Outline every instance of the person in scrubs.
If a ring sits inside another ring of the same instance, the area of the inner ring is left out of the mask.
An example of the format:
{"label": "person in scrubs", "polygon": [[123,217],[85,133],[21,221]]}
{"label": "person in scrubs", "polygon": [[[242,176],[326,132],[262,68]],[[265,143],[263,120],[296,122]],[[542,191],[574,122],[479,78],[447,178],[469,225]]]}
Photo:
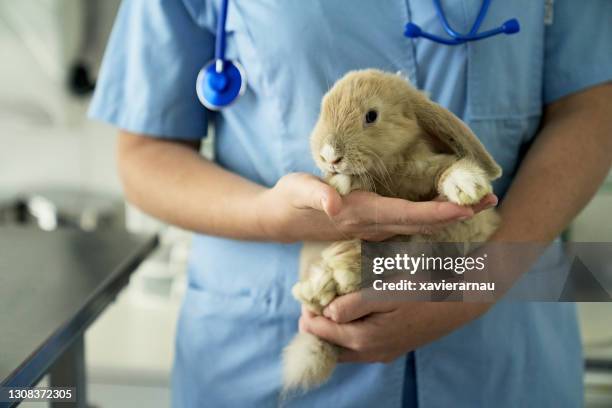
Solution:
{"label": "person in scrubs", "polygon": [[[196,97],[195,83],[198,72],[213,56],[219,0],[125,0],[117,17],[91,107],[91,116],[118,126],[118,165],[128,200],[164,221],[195,232],[188,271],[188,285],[178,325],[172,387],[173,407],[278,407],[281,384],[281,352],[299,327],[345,347],[333,378],[321,387],[283,402],[288,407],[323,407],[576,407],[582,405],[582,355],[573,303],[390,303],[378,309],[355,294],[337,298],[320,318],[303,313],[289,291],[297,278],[301,240],[339,240],[349,237],[378,240],[400,233],[414,233],[465,217],[495,202],[464,209],[445,202],[416,203],[356,192],[343,199],[318,179],[307,138],[316,120],[322,96],[332,84],[350,70],[373,67],[392,72],[402,71],[410,81],[465,121],[502,166],[505,175],[494,184],[504,222],[492,240],[551,242],[551,247],[528,274],[555,272],[561,255],[557,237],[591,197],[609,170],[612,153],[612,1],[493,1],[481,30],[489,29],[512,17],[520,20],[521,32],[452,47],[421,39],[408,40],[402,34],[404,24],[411,20],[429,32],[444,35],[432,1],[302,0],[231,0],[229,6],[227,56],[243,64],[248,78],[246,93],[233,105],[218,114],[205,110]],[[449,22],[458,32],[468,32],[481,6],[478,0],[441,1]],[[204,159],[198,149],[214,124],[214,159]]]}

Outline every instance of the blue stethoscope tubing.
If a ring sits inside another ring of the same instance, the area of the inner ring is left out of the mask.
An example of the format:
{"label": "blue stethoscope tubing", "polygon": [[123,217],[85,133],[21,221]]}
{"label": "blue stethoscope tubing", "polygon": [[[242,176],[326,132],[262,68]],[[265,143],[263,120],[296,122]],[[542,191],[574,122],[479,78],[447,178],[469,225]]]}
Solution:
{"label": "blue stethoscope tubing", "polygon": [[445,38],[423,31],[419,26],[412,22],[407,23],[405,26],[404,36],[411,38],[416,38],[421,37],[442,44],[449,46],[463,44],[467,42],[480,40],[504,33],[509,35],[514,34],[520,31],[520,26],[518,20],[514,18],[506,21],[500,27],[482,32],[478,32],[491,4],[491,0],[483,0],[477,17],[468,34],[464,35],[454,30],[448,22],[441,4],[439,0],[433,0],[434,6],[442,26],[447,33],[451,38]]}
{"label": "blue stethoscope tubing", "polygon": [[243,67],[236,61],[227,60],[225,57],[226,45],[226,25],[228,6],[229,0],[222,0],[218,19],[216,35],[215,52],[214,59],[202,68],[199,73],[196,82],[196,90],[198,98],[203,105],[207,108],[214,111],[219,111],[235,102],[244,92],[247,84],[246,75]]}
{"label": "blue stethoscope tubing", "polygon": [[[196,82],[196,90],[198,98],[205,107],[214,111],[219,111],[235,102],[239,96],[243,94],[247,84],[246,75],[243,67],[238,62],[225,59],[226,43],[226,23],[229,0],[221,0],[216,36],[215,51],[214,59],[205,65],[199,72]],[[424,31],[417,25],[411,22],[405,25],[404,36],[411,38],[421,37],[445,45],[456,45],[487,38],[504,33],[509,35],[520,31],[520,26],[518,20],[514,18],[507,21],[497,28],[481,32],[479,30],[490,6],[491,0],[483,0],[482,4],[476,19],[468,34],[464,35],[455,31],[448,22],[441,4],[439,0],[433,0],[436,12],[444,29],[451,38],[444,38]]]}

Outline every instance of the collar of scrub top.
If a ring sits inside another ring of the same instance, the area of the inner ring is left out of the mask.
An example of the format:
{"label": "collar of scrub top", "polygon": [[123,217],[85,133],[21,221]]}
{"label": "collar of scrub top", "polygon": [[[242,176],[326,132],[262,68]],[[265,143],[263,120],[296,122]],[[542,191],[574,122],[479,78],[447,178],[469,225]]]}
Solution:
{"label": "collar of scrub top", "polygon": [[433,0],[436,12],[444,29],[451,38],[445,38],[429,33],[423,31],[419,26],[414,23],[410,22],[405,25],[404,36],[411,38],[415,38],[422,37],[441,44],[448,45],[456,45],[479,40],[494,36],[503,33],[510,35],[520,31],[520,26],[518,20],[514,18],[506,21],[500,27],[482,32],[478,32],[483,21],[486,16],[491,0],[483,0],[480,10],[474,23],[468,34],[464,35],[455,31],[450,25],[447,20],[441,4],[439,0]]}
{"label": "collar of scrub top", "polygon": [[232,104],[239,96],[243,94],[246,88],[246,75],[244,69],[238,62],[225,59],[226,37],[226,24],[228,5],[228,0],[222,0],[218,19],[216,35],[215,52],[214,59],[204,66],[199,73],[197,78],[196,85],[197,96],[202,104],[210,110],[218,111]]}

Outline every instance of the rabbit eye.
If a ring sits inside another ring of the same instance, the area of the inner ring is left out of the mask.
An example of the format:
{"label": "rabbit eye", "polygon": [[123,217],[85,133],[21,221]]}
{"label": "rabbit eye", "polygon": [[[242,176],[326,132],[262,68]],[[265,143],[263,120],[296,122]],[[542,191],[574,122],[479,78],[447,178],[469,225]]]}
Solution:
{"label": "rabbit eye", "polygon": [[370,110],[366,113],[365,118],[365,123],[367,124],[371,124],[375,122],[377,120],[378,116],[378,112],[375,110]]}

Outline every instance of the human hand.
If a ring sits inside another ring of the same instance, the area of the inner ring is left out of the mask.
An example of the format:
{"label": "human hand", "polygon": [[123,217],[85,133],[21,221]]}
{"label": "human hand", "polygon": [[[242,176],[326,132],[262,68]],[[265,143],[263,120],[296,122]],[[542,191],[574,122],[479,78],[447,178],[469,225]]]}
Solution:
{"label": "human hand", "polygon": [[422,302],[364,300],[359,291],[336,298],[325,310],[323,316],[316,315],[303,307],[299,325],[300,331],[310,333],[342,347],[339,356],[339,362],[390,362],[404,354],[441,337],[482,315],[491,307],[491,303]]}
{"label": "human hand", "polygon": [[290,242],[304,240],[343,240],[353,238],[375,241],[383,240],[395,235],[429,234],[450,223],[471,217],[476,213],[497,204],[497,198],[491,194],[474,206],[464,207],[444,201],[413,202],[406,200],[381,196],[371,192],[354,191],[343,198],[330,186],[315,176],[304,173],[292,173],[281,178],[273,188],[264,191],[257,199],[260,226],[271,239],[284,242]]}

